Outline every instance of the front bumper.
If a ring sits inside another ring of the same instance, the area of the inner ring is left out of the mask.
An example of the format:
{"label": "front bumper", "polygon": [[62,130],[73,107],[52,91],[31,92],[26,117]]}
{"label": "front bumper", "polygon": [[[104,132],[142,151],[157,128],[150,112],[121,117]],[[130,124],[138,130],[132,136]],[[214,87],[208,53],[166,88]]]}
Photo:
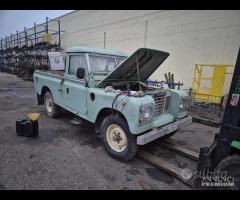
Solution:
{"label": "front bumper", "polygon": [[175,122],[173,122],[165,126],[158,128],[154,128],[150,131],[144,134],[137,137],[137,144],[139,145],[143,145],[148,143],[159,138],[172,132],[182,127],[191,123],[192,123],[192,118],[193,117],[189,116],[182,119],[180,119]]}

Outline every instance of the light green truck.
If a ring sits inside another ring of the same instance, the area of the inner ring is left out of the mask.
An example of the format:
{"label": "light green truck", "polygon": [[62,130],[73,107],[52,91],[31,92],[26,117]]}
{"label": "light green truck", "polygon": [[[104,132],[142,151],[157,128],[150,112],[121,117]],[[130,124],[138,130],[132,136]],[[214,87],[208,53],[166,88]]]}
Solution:
{"label": "light green truck", "polygon": [[74,47],[66,51],[65,64],[65,71],[42,71],[36,70],[34,74],[34,85],[39,105],[45,104],[47,116],[54,117],[59,115],[61,107],[88,121],[95,124],[95,130],[97,134],[100,134],[105,148],[111,156],[121,161],[127,161],[131,159],[136,155],[139,145],[143,145],[159,138],[172,136],[179,128],[192,122],[192,117],[187,115],[188,95],[185,91],[162,88],[157,88],[144,83],[169,55],[169,53],[153,49],[141,48],[136,51],[130,56],[121,52],[104,49]]}

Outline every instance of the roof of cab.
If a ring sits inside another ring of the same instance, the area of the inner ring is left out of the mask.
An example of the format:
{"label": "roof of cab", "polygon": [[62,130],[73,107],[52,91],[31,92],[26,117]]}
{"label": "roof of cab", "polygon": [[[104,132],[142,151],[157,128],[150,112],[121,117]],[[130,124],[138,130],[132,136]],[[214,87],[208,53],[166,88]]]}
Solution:
{"label": "roof of cab", "polygon": [[130,55],[128,54],[123,52],[111,50],[111,49],[94,48],[82,47],[72,47],[70,48],[65,52],[70,53],[91,53],[104,54],[109,55],[120,56],[127,57]]}

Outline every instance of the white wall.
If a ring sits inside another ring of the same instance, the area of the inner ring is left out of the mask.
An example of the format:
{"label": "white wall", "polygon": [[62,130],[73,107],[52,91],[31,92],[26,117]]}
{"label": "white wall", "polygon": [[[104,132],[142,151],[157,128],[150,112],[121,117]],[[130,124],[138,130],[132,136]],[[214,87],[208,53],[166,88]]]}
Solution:
{"label": "white wall", "polygon": [[191,87],[194,63],[205,64],[235,64],[238,49],[240,45],[240,11],[210,10],[172,10],[168,11],[162,10],[154,10],[140,11],[136,10],[132,11],[128,10],[101,10],[85,11],[77,11],[60,18],[61,22],[61,29],[65,31],[62,35],[62,45],[66,49],[72,46],[104,47],[104,32],[106,32],[106,48],[123,51],[131,53],[138,48],[143,47],[153,48],[169,52],[170,56],[160,68],[152,75],[152,79],[164,80],[163,74],[169,71],[175,74],[175,79],[184,82],[184,88]]}

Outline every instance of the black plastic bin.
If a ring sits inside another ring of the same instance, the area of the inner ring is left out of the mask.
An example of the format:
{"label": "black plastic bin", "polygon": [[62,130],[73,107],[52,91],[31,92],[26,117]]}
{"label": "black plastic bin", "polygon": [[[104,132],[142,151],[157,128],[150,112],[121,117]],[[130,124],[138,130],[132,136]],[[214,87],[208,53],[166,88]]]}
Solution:
{"label": "black plastic bin", "polygon": [[17,120],[16,123],[16,132],[18,136],[33,137],[38,136],[38,120],[32,121],[33,120],[23,119],[21,120]]}

